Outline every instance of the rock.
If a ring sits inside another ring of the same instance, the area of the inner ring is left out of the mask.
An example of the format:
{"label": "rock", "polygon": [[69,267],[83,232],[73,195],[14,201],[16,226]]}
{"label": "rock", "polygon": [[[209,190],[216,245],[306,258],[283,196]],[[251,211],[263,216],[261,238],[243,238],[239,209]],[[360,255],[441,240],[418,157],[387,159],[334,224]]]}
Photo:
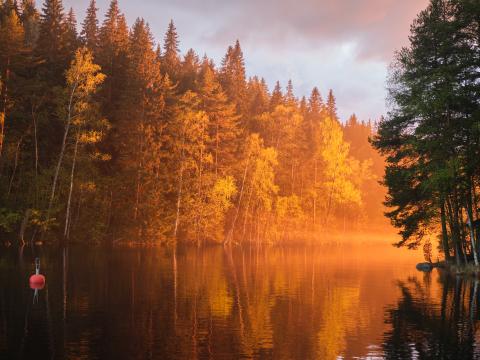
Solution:
{"label": "rock", "polygon": [[427,262],[425,263],[420,263],[416,265],[416,268],[418,271],[429,272],[434,268],[433,264]]}

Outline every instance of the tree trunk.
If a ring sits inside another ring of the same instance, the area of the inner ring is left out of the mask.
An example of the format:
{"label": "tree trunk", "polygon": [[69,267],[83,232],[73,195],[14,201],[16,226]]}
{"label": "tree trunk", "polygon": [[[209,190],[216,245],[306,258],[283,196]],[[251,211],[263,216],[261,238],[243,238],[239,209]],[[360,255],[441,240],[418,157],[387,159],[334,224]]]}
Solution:
{"label": "tree trunk", "polygon": [[173,236],[176,238],[178,230],[180,213],[181,201],[182,192],[183,184],[183,160],[182,160],[179,177],[179,184],[177,197],[176,212],[176,217]]}
{"label": "tree trunk", "polygon": [[215,178],[217,178],[218,174],[218,158],[219,140],[219,128],[218,119],[216,119],[216,137],[215,158]]}
{"label": "tree trunk", "polygon": [[74,178],[74,174],[75,170],[78,147],[80,135],[80,132],[77,132],[76,140],[74,149],[74,153],[70,177],[70,185],[68,198],[67,202],[66,215],[65,221],[64,236],[66,238],[68,238],[69,233],[68,228],[69,230],[70,220],[70,213],[72,194],[73,190]]}
{"label": "tree trunk", "polygon": [[38,199],[38,166],[39,158],[38,147],[37,126],[35,113],[33,104],[32,107],[32,116],[34,132],[34,138],[35,158],[35,205],[37,205]]}
{"label": "tree trunk", "polygon": [[313,226],[315,232],[316,224],[316,207],[317,189],[317,161],[315,158],[314,163],[314,189],[313,208]]}
{"label": "tree trunk", "polygon": [[0,111],[0,158],[2,157],[2,153],[4,140],[5,136],[5,125],[7,108],[8,88],[8,84],[10,72],[10,57],[8,57],[7,60],[6,68],[5,73],[5,79],[3,85],[3,108],[1,113]]}
{"label": "tree trunk", "polygon": [[442,201],[441,206],[441,215],[442,235],[442,245],[445,257],[446,262],[449,263],[451,260],[450,255],[450,251],[448,241],[448,235],[446,222],[445,205],[444,201]]}
{"label": "tree trunk", "polygon": [[472,206],[471,202],[467,198],[466,205],[466,209],[469,225],[469,229],[471,244],[474,260],[475,266],[478,266],[478,260],[476,244],[473,223],[473,219]]}
{"label": "tree trunk", "polygon": [[245,183],[247,175],[248,168],[250,160],[250,154],[248,154],[247,161],[245,167],[242,183],[241,189],[238,202],[237,207],[233,221],[230,229],[224,242],[224,245],[230,243],[232,238],[235,226],[239,213],[242,199],[244,190]]}
{"label": "tree trunk", "polygon": [[25,245],[25,241],[24,238],[26,230],[28,226],[28,222],[31,214],[31,209],[27,209],[25,212],[25,214],[20,227],[19,236],[19,242],[21,246]]}
{"label": "tree trunk", "polygon": [[458,266],[460,266],[462,261],[462,257],[464,257],[463,251],[461,246],[459,242],[460,241],[454,219],[453,211],[450,199],[447,197],[446,203],[447,207],[448,214],[451,233],[452,238],[454,245],[454,252],[456,264]]}
{"label": "tree trunk", "polygon": [[246,231],[246,226],[248,218],[249,213],[249,209],[252,195],[253,191],[253,189],[251,189],[249,193],[249,194],[246,206],[246,210],[245,210],[243,226],[242,237],[241,239],[243,243],[243,241],[245,237]]}
{"label": "tree trunk", "polygon": [[71,124],[72,116],[73,98],[75,94],[77,86],[76,82],[72,89],[70,96],[68,108],[68,112],[67,123],[65,127],[64,136],[63,136],[61,149],[58,161],[56,167],[52,186],[48,209],[47,210],[47,220],[48,222],[50,213],[53,203],[55,195],[58,178],[65,151],[67,139],[69,132]]}
{"label": "tree trunk", "polygon": [[16,148],[14,164],[14,166],[9,184],[7,195],[7,198],[11,193],[11,192],[18,165],[18,160],[20,147],[23,139],[23,135],[18,142]]}

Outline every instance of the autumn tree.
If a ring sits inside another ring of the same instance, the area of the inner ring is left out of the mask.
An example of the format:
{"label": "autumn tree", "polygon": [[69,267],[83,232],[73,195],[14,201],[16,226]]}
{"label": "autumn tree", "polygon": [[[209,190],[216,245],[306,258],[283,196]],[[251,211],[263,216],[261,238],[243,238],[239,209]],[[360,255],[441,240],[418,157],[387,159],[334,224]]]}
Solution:
{"label": "autumn tree", "polygon": [[231,174],[231,170],[236,160],[236,156],[240,131],[238,127],[238,117],[235,113],[235,107],[229,102],[214,73],[208,66],[203,72],[199,85],[199,94],[201,101],[201,107],[206,113],[209,118],[209,126],[208,130],[211,141],[208,145],[208,150],[213,156],[213,168],[216,176]]}
{"label": "autumn tree", "polygon": [[5,126],[8,108],[10,102],[9,89],[12,85],[12,79],[22,64],[22,54],[24,47],[24,31],[19,18],[15,10],[11,9],[3,17],[0,22],[0,46],[1,50],[0,55],[0,116],[0,156],[1,158],[5,135]]}
{"label": "autumn tree", "polygon": [[86,49],[79,49],[76,53],[71,65],[66,75],[66,79],[67,85],[65,101],[65,108],[63,112],[65,117],[65,127],[60,151],[54,173],[49,200],[47,212],[47,220],[48,220],[55,198],[60,172],[67,147],[67,141],[71,133],[72,127],[76,127],[75,142],[70,182],[70,188],[67,205],[67,214],[65,228],[65,235],[67,233],[70,208],[75,166],[81,134],[82,127],[88,119],[91,96],[96,92],[97,88],[104,80],[104,76],[100,71],[100,67],[92,62],[92,54]]}

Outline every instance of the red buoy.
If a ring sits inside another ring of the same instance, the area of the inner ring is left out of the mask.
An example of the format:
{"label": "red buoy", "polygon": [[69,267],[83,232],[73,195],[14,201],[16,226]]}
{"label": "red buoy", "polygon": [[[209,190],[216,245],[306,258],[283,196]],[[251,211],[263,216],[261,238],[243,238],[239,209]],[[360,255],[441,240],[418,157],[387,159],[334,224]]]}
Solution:
{"label": "red buoy", "polygon": [[30,288],[34,290],[41,290],[44,288],[46,281],[45,276],[40,274],[40,259],[36,257],[35,261],[36,273],[30,277],[29,281],[30,285]]}
{"label": "red buoy", "polygon": [[41,290],[44,288],[46,280],[44,276],[40,274],[36,274],[31,276],[29,281],[30,285],[30,288],[34,290]]}

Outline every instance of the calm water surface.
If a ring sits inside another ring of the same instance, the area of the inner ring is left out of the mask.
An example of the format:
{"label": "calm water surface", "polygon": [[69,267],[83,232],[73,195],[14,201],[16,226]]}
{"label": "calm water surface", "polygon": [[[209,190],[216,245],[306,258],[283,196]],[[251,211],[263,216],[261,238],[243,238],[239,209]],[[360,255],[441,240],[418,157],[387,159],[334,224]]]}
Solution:
{"label": "calm water surface", "polygon": [[[73,247],[66,251],[43,247],[33,254],[31,249],[0,248],[0,358],[13,359],[266,359],[460,359],[480,358],[478,325],[479,315],[477,283],[471,279],[447,278],[436,272],[425,274],[415,271],[415,264],[422,256],[386,246],[349,247],[345,246],[324,246],[312,248],[235,248],[230,251],[220,247],[198,248],[119,249],[109,250]],[[34,258],[40,256],[47,285],[36,297],[28,285],[29,276],[34,270]]]}

